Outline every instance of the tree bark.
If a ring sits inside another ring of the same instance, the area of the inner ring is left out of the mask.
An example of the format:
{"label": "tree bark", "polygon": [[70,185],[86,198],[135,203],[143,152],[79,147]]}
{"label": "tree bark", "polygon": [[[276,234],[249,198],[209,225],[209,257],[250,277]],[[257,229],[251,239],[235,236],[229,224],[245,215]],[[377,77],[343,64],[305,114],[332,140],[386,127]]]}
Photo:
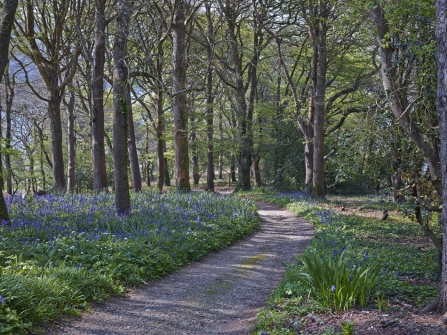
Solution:
{"label": "tree bark", "polygon": [[10,80],[8,68],[6,68],[4,80],[5,84],[5,89],[6,117],[5,115],[6,121],[5,148],[7,149],[5,155],[5,163],[6,189],[8,194],[12,195],[12,175],[10,154],[11,144],[12,139],[11,126],[11,118],[12,106],[15,94],[14,83],[14,79],[12,84]]}
{"label": "tree bark", "polygon": [[197,136],[195,127],[194,122],[194,117],[191,117],[190,123],[191,125],[191,133],[190,138],[191,144],[192,160],[193,166],[192,164],[193,185],[197,186],[199,184],[200,178],[200,172],[198,151]]}
{"label": "tree bark", "polygon": [[186,87],[186,45],[185,8],[185,4],[184,0],[179,0],[174,11],[174,21],[172,26],[173,48],[173,93],[174,97],[173,102],[174,126],[175,167],[176,181],[177,190],[184,191],[190,191],[189,168],[188,140],[187,135],[187,122],[186,95],[185,91]]}
{"label": "tree bark", "polygon": [[50,90],[50,100],[48,106],[48,110],[50,122],[51,146],[51,153],[53,168],[53,190],[57,192],[65,192],[65,176],[64,167],[63,142],[63,136],[61,114],[61,92],[55,88],[58,86],[58,79],[55,72],[52,82],[54,84]]}
{"label": "tree bark", "polygon": [[9,61],[8,53],[10,41],[12,26],[13,28],[15,14],[18,4],[18,0],[3,0],[3,5],[0,23],[0,82],[2,81],[3,75]]}
{"label": "tree bark", "polygon": [[[9,45],[12,27],[16,10],[18,4],[18,0],[5,0],[3,4],[2,14],[0,24],[0,82],[2,81],[3,75],[6,67],[8,63],[8,55]],[[5,201],[3,196],[3,192],[0,192],[0,220],[5,221],[9,221],[9,216]],[[0,184],[3,184],[3,175],[0,175]],[[0,156],[0,163],[1,161],[1,154]]]}
{"label": "tree bark", "polygon": [[253,167],[254,181],[256,186],[261,186],[261,182],[260,165],[260,160],[261,158],[259,154],[255,154],[253,160]]}
{"label": "tree bark", "polygon": [[327,42],[326,37],[328,28],[327,24],[327,20],[329,16],[329,3],[325,1],[319,4],[319,16],[313,18],[308,22],[310,35],[314,54],[317,53],[316,77],[312,82],[312,95],[314,106],[314,119],[313,126],[314,130],[313,153],[313,184],[312,193],[314,197],[320,197],[325,195],[324,180],[324,132],[326,84],[327,60]]}
{"label": "tree bark", "polygon": [[436,103],[439,124],[440,146],[440,155],[442,186],[442,216],[441,220],[442,224],[442,270],[440,288],[438,296],[439,300],[437,311],[444,314],[445,321],[447,316],[447,1],[443,0],[436,0],[436,28],[435,33],[437,44],[437,56],[438,78],[437,96]]}
{"label": "tree bark", "polygon": [[132,107],[130,97],[130,89],[128,85],[128,121],[127,119],[128,125],[128,150],[132,180],[133,192],[141,192],[142,187],[141,174],[139,166],[137,149],[136,146],[135,132],[134,127]]}
{"label": "tree bark", "polygon": [[[213,139],[214,133],[213,122],[214,110],[213,105],[214,101],[213,88],[213,71],[212,67],[213,55],[212,45],[207,46],[208,68],[206,82],[206,105],[207,103],[206,112],[207,136],[207,182],[206,191],[214,191],[214,181],[215,177],[214,164],[214,156]],[[208,22],[208,36],[214,36],[213,22],[211,15],[211,7],[210,3],[206,3],[206,10]]]}
{"label": "tree bark", "polygon": [[95,0],[95,44],[93,52],[92,91],[92,150],[93,172],[93,185],[96,192],[107,190],[107,180],[105,150],[104,109],[104,70],[106,46],[105,31],[106,26],[105,9],[106,0]]}
{"label": "tree bark", "polygon": [[128,81],[128,69],[125,59],[127,52],[127,42],[129,33],[131,14],[131,10],[133,2],[124,0],[119,0],[119,8],[116,20],[116,30],[114,44],[114,62],[113,83],[114,105],[114,117],[113,124],[114,142],[113,146],[114,152],[114,169],[115,201],[116,211],[118,215],[129,215],[131,210],[128,175],[128,160],[127,149],[128,127],[128,115],[130,106],[129,97],[127,89]]}
{"label": "tree bark", "polygon": [[71,193],[74,192],[76,184],[75,175],[75,146],[76,140],[74,128],[75,119],[74,114],[75,101],[74,92],[70,92],[70,99],[67,107],[68,113],[68,168],[67,189],[67,193]]}
{"label": "tree bark", "polygon": [[157,187],[161,193],[162,192],[165,176],[165,159],[164,155],[165,145],[163,138],[164,123],[163,110],[163,89],[160,83],[157,82],[157,97],[156,101],[157,117],[156,129],[157,147],[157,162],[158,174]]}

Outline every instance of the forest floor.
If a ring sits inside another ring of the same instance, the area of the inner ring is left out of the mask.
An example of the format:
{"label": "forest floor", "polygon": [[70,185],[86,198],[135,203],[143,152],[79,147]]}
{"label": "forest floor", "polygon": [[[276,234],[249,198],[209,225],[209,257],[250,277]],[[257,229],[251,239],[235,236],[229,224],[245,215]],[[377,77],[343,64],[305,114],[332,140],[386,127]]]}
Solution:
{"label": "forest floor", "polygon": [[[261,230],[223,250],[208,255],[199,262],[193,262],[173,274],[131,291],[126,297],[109,299],[105,304],[92,306],[92,312],[71,320],[59,320],[57,325],[47,330],[46,335],[79,335],[186,334],[249,334],[253,332],[256,313],[265,306],[267,299],[280,280],[284,271],[283,263],[293,262],[293,257],[301,254],[308,245],[313,233],[313,228],[309,223],[290,212],[274,205],[258,202],[260,216],[262,221]],[[354,325],[354,334],[412,335],[416,334],[447,335],[446,327],[441,322],[439,316],[433,314],[421,315],[417,313],[417,309],[410,305],[390,302],[389,310],[381,313],[376,309],[355,309],[345,313],[298,316],[292,320],[284,320],[285,323],[300,323],[295,334],[341,334],[341,322],[351,321]],[[361,215],[380,215],[380,211],[362,211]],[[232,188],[219,188],[220,193],[230,193]]]}
{"label": "forest floor", "polygon": [[65,334],[75,335],[84,334],[96,335],[167,334],[248,334],[252,331],[256,313],[265,306],[265,302],[282,277],[284,270],[284,262],[293,262],[293,256],[301,254],[308,245],[314,231],[310,224],[289,212],[274,205],[258,203],[260,216],[262,220],[261,230],[223,250],[207,255],[199,262],[193,262],[174,273],[130,292],[126,297],[109,299],[105,304],[92,307],[92,313],[84,313],[81,318],[77,318],[70,321],[59,321],[59,325],[47,330],[46,335]]}

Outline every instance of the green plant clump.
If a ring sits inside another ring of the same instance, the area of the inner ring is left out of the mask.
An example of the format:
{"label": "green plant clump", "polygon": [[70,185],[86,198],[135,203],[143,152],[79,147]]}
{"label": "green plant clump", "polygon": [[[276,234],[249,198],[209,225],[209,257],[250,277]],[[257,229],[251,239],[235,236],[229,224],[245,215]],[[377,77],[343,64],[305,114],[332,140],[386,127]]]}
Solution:
{"label": "green plant clump", "polygon": [[332,308],[337,311],[349,309],[356,304],[363,306],[367,303],[370,295],[375,285],[379,268],[377,263],[371,262],[364,262],[357,265],[349,266],[345,256],[345,251],[342,252],[340,256],[326,258],[317,251],[311,249],[300,258],[303,265],[302,270],[299,274],[298,279],[305,289],[309,291],[310,295],[325,307]]}

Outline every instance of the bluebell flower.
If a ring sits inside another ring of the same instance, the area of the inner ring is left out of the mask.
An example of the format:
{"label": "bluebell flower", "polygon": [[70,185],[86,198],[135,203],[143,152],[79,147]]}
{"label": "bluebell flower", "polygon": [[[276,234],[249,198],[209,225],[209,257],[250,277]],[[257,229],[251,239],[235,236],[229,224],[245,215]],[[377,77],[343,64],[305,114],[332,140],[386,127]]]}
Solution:
{"label": "bluebell flower", "polygon": [[331,290],[333,292],[335,292],[336,288],[336,286],[334,285],[332,285]]}
{"label": "bluebell flower", "polygon": [[0,303],[3,305],[7,302],[5,298],[2,298],[4,297],[0,295]]}

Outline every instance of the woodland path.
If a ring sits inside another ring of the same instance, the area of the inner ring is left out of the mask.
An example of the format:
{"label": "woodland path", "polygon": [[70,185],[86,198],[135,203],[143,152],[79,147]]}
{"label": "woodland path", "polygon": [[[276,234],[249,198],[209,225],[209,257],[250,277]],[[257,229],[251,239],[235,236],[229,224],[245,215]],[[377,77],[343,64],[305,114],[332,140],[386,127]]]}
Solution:
{"label": "woodland path", "polygon": [[110,299],[106,304],[94,307],[92,314],[85,313],[82,317],[48,331],[46,335],[91,335],[174,334],[201,334],[205,335],[218,334],[249,334],[252,329],[256,313],[265,306],[266,301],[284,273],[283,262],[289,263],[293,261],[293,257],[301,254],[308,245],[313,234],[313,228],[309,223],[286,210],[274,205],[258,202],[259,212],[262,222],[260,231],[253,234],[225,249],[208,255],[198,262],[194,262],[165,277],[150,283],[131,292],[127,297]]}

